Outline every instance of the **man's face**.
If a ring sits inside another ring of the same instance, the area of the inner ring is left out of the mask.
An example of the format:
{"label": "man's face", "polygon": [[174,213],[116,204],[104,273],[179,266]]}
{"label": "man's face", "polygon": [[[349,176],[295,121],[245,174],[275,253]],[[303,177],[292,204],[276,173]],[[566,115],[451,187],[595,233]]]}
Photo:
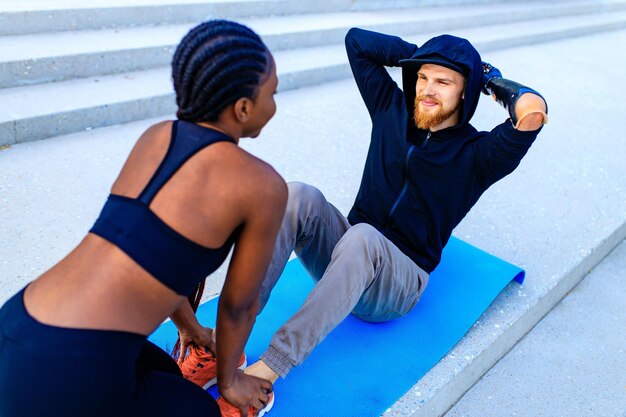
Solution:
{"label": "man's face", "polygon": [[452,126],[458,123],[461,102],[465,85],[465,77],[458,72],[443,66],[432,64],[423,64],[418,71],[418,79],[416,83],[416,94],[414,112],[415,123],[418,128],[433,131]]}

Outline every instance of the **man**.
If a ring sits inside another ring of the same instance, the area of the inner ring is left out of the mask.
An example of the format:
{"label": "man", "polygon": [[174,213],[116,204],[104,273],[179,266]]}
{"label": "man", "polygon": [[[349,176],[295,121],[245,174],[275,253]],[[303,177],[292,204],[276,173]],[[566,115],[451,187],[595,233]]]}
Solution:
{"label": "man", "polygon": [[[440,261],[441,253],[453,230],[488,187],[514,170],[533,142],[547,118],[547,106],[542,97],[533,90],[502,78],[498,70],[482,62],[479,54],[468,41],[447,35],[432,38],[420,48],[395,37],[353,28],[346,35],[346,47],[353,74],[373,123],[371,142],[360,188],[354,205],[346,219],[315,187],[292,182],[287,210],[260,297],[262,308],[293,250],[317,283],[299,311],[274,335],[267,351],[246,372],[274,381],[304,360],[318,343],[350,313],[366,321],[386,321],[405,315],[417,303],[427,284],[429,275]],[[478,132],[469,123],[477,105],[481,90],[494,95],[509,112],[510,118],[489,132]],[[404,94],[387,73],[385,66],[402,66]]]}
{"label": "man", "polygon": [[[261,311],[293,250],[317,283],[300,309],[273,337],[267,352],[244,372],[275,382],[304,360],[318,343],[350,313],[366,321],[386,321],[405,315],[414,307],[426,287],[430,273],[440,261],[441,253],[453,230],[488,187],[514,170],[533,142],[547,118],[545,100],[533,90],[502,78],[498,70],[482,62],[479,54],[467,40],[445,35],[431,39],[420,48],[398,38],[354,28],[346,35],[346,47],[353,74],[373,123],[371,142],[360,188],[354,205],[346,219],[315,187],[300,183],[289,183],[289,199],[286,212],[260,295]],[[478,103],[481,90],[494,95],[509,111],[510,118],[489,132],[478,132],[469,123]],[[385,66],[402,66],[404,94],[385,70]]]}

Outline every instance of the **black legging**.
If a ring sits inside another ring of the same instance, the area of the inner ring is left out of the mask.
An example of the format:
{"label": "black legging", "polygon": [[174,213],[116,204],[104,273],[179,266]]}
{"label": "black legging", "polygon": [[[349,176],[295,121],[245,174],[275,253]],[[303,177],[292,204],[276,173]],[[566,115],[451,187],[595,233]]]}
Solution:
{"label": "black legging", "polygon": [[220,416],[219,408],[211,395],[192,383],[182,378],[179,368],[171,357],[141,335],[127,332],[73,329],[50,326],[38,322],[27,313],[24,307],[22,290],[8,301],[0,310],[0,416],[6,417],[19,416],[125,416],[174,417],[187,415],[200,416]]}

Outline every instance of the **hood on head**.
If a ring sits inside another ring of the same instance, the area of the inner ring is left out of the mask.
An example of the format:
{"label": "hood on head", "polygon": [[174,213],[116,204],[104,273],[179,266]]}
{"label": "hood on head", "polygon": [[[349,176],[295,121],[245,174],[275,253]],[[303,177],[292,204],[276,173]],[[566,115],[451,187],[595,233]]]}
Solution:
{"label": "hood on head", "polygon": [[417,80],[417,72],[422,65],[428,63],[441,65],[461,73],[466,77],[465,97],[461,106],[461,115],[459,125],[468,124],[475,111],[480,95],[480,91],[483,72],[481,58],[478,52],[468,40],[450,35],[442,35],[431,39],[424,43],[411,58],[398,61],[402,68],[403,88],[409,117],[412,122],[415,96],[415,87]]}

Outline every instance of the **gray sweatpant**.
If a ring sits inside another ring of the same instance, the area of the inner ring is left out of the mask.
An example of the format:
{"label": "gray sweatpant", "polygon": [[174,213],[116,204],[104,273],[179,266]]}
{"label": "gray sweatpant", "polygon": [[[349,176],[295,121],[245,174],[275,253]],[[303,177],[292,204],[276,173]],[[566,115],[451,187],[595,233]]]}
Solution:
{"label": "gray sweatpant", "polygon": [[367,224],[350,225],[347,220],[323,195],[317,188],[303,183],[289,183],[289,197],[284,219],[276,241],[273,257],[260,292],[260,310],[264,307],[293,250],[316,282],[315,286],[299,310],[274,335],[267,351],[260,357],[272,370],[283,377],[295,366],[303,362],[317,344],[321,342],[329,332],[345,319],[350,312],[363,320],[374,322],[387,321],[403,316],[413,308],[426,286],[429,275],[372,226]]}

